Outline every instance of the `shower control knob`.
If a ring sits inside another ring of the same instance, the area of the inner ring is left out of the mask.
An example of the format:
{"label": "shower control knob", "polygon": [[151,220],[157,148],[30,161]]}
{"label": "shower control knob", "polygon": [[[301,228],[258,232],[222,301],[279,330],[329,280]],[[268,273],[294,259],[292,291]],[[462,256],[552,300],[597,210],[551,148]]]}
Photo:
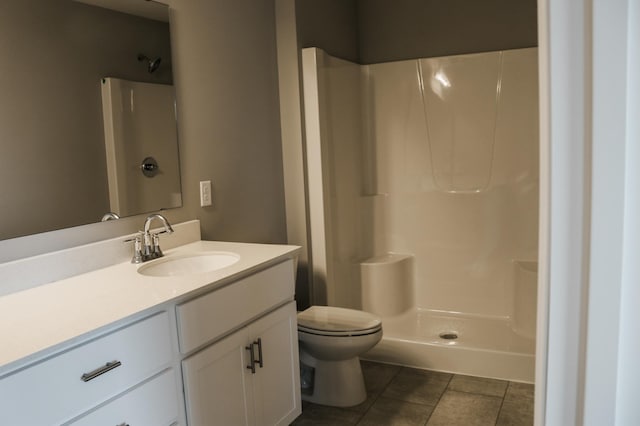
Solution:
{"label": "shower control knob", "polygon": [[146,157],[142,162],[140,166],[142,173],[147,177],[154,177],[158,172],[159,167],[157,161],[152,157]]}

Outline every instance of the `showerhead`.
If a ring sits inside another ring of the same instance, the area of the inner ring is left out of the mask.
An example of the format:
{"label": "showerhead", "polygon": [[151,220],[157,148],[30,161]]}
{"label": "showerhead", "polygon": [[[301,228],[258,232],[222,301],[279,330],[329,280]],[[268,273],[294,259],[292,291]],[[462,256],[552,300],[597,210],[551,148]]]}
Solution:
{"label": "showerhead", "polygon": [[157,57],[157,58],[152,60],[145,55],[143,54],[139,54],[138,57],[138,61],[147,61],[148,64],[147,69],[149,73],[152,73],[158,69],[160,65],[161,61],[161,57]]}

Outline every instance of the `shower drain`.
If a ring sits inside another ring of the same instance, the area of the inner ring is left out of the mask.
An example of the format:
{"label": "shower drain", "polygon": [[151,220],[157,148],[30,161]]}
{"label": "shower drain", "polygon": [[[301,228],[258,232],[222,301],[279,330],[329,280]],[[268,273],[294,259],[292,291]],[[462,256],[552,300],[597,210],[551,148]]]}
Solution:
{"label": "shower drain", "polygon": [[446,331],[439,334],[439,337],[442,339],[449,340],[453,340],[458,338],[458,334],[455,332],[450,331]]}

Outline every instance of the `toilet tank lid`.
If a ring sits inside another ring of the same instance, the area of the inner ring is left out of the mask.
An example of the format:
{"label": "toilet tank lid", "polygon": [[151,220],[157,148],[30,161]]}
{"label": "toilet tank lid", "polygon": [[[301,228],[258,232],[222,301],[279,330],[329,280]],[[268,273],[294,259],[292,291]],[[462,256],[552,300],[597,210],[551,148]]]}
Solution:
{"label": "toilet tank lid", "polygon": [[353,331],[373,329],[381,326],[381,320],[374,315],[363,311],[343,308],[322,306],[313,306],[297,314],[298,325],[308,328],[327,331]]}

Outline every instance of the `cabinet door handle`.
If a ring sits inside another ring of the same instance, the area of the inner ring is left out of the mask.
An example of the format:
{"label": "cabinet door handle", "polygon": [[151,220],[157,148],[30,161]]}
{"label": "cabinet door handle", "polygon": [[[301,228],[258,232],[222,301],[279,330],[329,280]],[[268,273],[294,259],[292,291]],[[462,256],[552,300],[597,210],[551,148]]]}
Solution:
{"label": "cabinet door handle", "polygon": [[87,382],[101,375],[122,365],[120,361],[115,360],[111,362],[108,362],[104,365],[88,373],[82,374],[81,379],[82,381]]}
{"label": "cabinet door handle", "polygon": [[118,425],[116,426],[131,426],[127,423],[122,423]]}
{"label": "cabinet door handle", "polygon": [[263,358],[262,345],[261,338],[258,338],[255,342],[254,340],[254,345],[257,344],[258,346],[258,360],[256,361],[259,365],[260,368],[263,368],[264,364],[263,362]]}
{"label": "cabinet door handle", "polygon": [[253,344],[249,344],[251,345],[245,347],[245,349],[249,351],[250,357],[250,361],[249,365],[246,366],[246,368],[251,370],[252,374],[255,374],[256,370],[255,367],[255,357],[253,349]]}

